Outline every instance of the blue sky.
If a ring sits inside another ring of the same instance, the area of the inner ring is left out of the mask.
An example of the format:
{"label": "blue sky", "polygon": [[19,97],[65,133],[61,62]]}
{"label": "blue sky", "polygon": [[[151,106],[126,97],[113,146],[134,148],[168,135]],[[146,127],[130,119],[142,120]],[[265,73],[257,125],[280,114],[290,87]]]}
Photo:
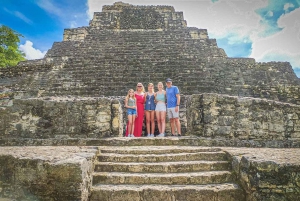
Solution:
{"label": "blue sky", "polygon": [[[174,6],[176,11],[182,11],[189,27],[195,27],[208,29],[209,37],[217,39],[218,46],[223,48],[229,57],[250,57],[262,62],[273,61],[286,61],[290,62],[297,76],[300,77],[300,0],[200,0],[123,0],[123,2],[142,5],[170,5]],[[21,39],[20,47],[26,54],[28,59],[33,59],[42,58],[47,50],[51,48],[53,42],[62,41],[64,28],[74,28],[82,26],[87,26],[95,11],[101,11],[103,5],[111,5],[116,1],[102,0],[0,0],[0,23],[10,27],[20,33],[25,37]]]}

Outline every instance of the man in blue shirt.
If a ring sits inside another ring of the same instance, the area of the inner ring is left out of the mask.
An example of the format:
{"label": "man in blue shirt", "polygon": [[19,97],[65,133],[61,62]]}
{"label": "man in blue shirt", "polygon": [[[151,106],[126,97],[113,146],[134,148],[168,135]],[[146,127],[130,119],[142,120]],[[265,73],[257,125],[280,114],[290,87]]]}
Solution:
{"label": "man in blue shirt", "polygon": [[181,135],[181,125],[179,119],[179,111],[180,99],[180,95],[179,90],[177,86],[172,86],[172,80],[169,78],[166,79],[166,83],[167,89],[166,87],[167,105],[167,113],[168,117],[170,120],[171,128],[171,132],[172,136],[176,136],[175,133],[175,126],[176,126],[179,138]]}

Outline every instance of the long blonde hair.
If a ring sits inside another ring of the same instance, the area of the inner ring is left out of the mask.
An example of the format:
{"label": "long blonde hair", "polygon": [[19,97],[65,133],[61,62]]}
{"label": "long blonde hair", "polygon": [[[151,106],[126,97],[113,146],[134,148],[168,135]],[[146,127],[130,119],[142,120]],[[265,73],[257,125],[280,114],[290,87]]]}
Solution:
{"label": "long blonde hair", "polygon": [[158,89],[158,85],[162,84],[160,85],[162,85],[162,90],[164,90],[163,86],[164,88],[164,86],[162,82],[158,82],[157,87]]}
{"label": "long blonde hair", "polygon": [[[155,93],[154,84],[152,83],[148,83],[148,87],[151,86],[152,86],[153,90],[152,93]],[[149,91],[148,90],[148,92],[149,92]]]}
{"label": "long blonde hair", "polygon": [[[140,84],[142,87],[142,92],[145,92],[145,89],[142,83],[137,83],[138,86]],[[138,91],[138,87],[136,85],[136,91]]]}
{"label": "long blonde hair", "polygon": [[[126,97],[127,101],[130,97],[130,92],[133,92],[134,93],[134,90],[133,89],[129,89],[129,90]],[[135,101],[136,99],[135,95],[134,94],[133,97],[132,97]]]}

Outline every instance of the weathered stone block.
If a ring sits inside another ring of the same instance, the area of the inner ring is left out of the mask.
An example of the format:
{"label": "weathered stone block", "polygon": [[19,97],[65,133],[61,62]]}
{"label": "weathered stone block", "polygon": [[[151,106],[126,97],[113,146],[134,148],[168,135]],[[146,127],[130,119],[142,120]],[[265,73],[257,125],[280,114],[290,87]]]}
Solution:
{"label": "weathered stone block", "polygon": [[16,200],[50,200],[70,200],[87,201],[91,185],[91,172],[93,168],[92,161],[93,161],[97,150],[92,148],[60,147],[6,147],[0,149],[0,189],[1,187],[0,197],[10,198]]}
{"label": "weathered stone block", "polygon": [[226,149],[233,157],[233,164],[235,168],[233,169],[236,173],[247,194],[247,200],[289,200],[290,198],[294,199],[300,195],[300,190],[297,184],[299,164],[298,156],[300,153],[298,149],[248,149],[244,148],[240,149],[230,148]]}
{"label": "weathered stone block", "polygon": [[[0,124],[0,130],[4,131],[0,135],[6,138],[24,137],[37,138],[52,138],[56,135],[65,135],[71,137],[76,136],[84,138],[91,135],[102,136],[107,135],[107,133],[111,133],[116,136],[122,135],[121,123],[122,121],[122,107],[119,106],[118,111],[113,112],[111,106],[111,99],[105,98],[95,98],[91,99],[85,98],[79,99],[60,97],[48,97],[50,98],[28,99],[21,99],[15,100],[14,106],[2,108],[2,112],[0,114],[0,119],[3,119]],[[112,118],[115,119],[113,124],[114,128],[112,126]],[[119,121],[118,125],[115,124]]]}

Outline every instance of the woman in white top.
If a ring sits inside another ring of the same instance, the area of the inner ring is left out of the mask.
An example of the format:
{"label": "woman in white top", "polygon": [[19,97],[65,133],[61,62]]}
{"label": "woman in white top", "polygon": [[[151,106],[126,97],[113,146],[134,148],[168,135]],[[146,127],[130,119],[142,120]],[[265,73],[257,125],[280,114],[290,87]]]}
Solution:
{"label": "woman in white top", "polygon": [[157,122],[159,131],[160,134],[156,136],[159,137],[164,137],[165,135],[165,130],[166,124],[165,125],[166,112],[166,92],[167,91],[163,90],[163,83],[161,82],[159,82],[157,86],[158,87],[158,91],[155,93],[156,109],[155,108]]}

